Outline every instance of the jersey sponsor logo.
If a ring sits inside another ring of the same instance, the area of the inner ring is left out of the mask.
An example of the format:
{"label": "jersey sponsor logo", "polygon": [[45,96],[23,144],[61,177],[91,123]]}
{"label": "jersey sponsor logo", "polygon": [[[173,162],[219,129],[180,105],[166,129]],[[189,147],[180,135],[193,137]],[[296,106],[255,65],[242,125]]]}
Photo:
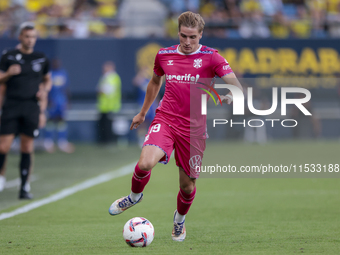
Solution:
{"label": "jersey sponsor logo", "polygon": [[40,68],[42,68],[40,63],[36,63],[35,65],[34,63],[32,67],[33,71],[38,72],[42,69]]}
{"label": "jersey sponsor logo", "polygon": [[[10,55],[7,56],[7,59],[13,61],[18,62],[20,64],[24,64],[25,62],[23,58],[22,60],[22,56],[21,54],[17,54],[16,56]],[[19,58],[18,55],[19,55],[21,56]]]}
{"label": "jersey sponsor logo", "polygon": [[198,74],[195,76],[190,74],[180,75],[176,75],[166,74],[166,79],[167,81],[182,82],[192,82],[196,83],[199,79],[200,75]]}
{"label": "jersey sponsor logo", "polygon": [[45,62],[45,58],[40,58],[35,60],[34,59],[31,63],[33,64],[31,65],[36,65],[34,64]]}
{"label": "jersey sponsor logo", "polygon": [[173,60],[168,60],[167,66],[168,65],[173,65]]}
{"label": "jersey sponsor logo", "polygon": [[39,63],[45,62],[45,58],[41,58],[34,60],[31,62],[32,66],[32,68],[35,72],[39,72],[42,68],[42,65]]}
{"label": "jersey sponsor logo", "polygon": [[196,156],[192,156],[189,160],[189,164],[192,169],[196,169],[196,168],[201,166],[202,160],[201,156],[199,155],[194,155]]}
{"label": "jersey sponsor logo", "polygon": [[226,64],[227,65],[223,66],[223,70],[231,70],[231,66],[230,68],[228,61],[225,59]]}
{"label": "jersey sponsor logo", "polygon": [[198,69],[198,68],[202,67],[202,59],[195,59],[193,65],[194,67]]}

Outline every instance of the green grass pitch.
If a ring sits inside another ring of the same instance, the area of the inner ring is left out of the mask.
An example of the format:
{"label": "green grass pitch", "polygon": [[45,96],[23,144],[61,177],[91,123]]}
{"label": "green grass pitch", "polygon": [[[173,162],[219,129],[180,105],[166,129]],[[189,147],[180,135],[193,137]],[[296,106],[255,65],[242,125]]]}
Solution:
{"label": "green grass pitch", "polygon": [[[113,200],[129,193],[131,179],[131,175],[124,176],[82,191],[58,201],[17,216],[0,221],[0,254],[296,254],[300,253],[327,254],[340,254],[340,204],[340,178],[313,178],[200,178],[197,182],[197,192],[195,200],[186,218],[187,238],[183,243],[173,242],[171,236],[173,212],[176,207],[176,198],[178,190],[178,171],[173,160],[166,166],[159,164],[153,169],[150,181],[144,192],[144,201],[120,215],[112,217],[108,213],[108,209]],[[140,149],[133,147],[123,150],[112,148],[100,148],[89,146],[78,146],[76,154],[68,155],[59,153],[51,155],[37,154],[35,158],[35,174],[39,179],[32,184],[32,190],[37,199],[46,197],[60,190],[105,172],[112,171],[139,158]],[[338,163],[339,142],[325,141],[323,142],[294,142],[276,143],[259,146],[236,143],[220,144],[209,144],[206,157],[210,160],[214,157],[224,157],[233,165],[265,163],[287,164],[294,163]],[[148,248],[132,248],[126,245],[122,237],[122,230],[126,220],[136,216],[147,217],[155,227],[155,239]],[[17,188],[12,188],[0,193],[0,213],[11,211],[28,203],[17,201]],[[18,177],[18,156],[10,155],[7,176],[10,180]]]}

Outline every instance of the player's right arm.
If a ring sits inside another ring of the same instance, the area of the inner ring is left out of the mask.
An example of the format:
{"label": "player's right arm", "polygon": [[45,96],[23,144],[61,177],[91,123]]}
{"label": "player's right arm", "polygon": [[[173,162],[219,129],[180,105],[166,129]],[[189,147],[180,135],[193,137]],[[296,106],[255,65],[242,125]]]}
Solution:
{"label": "player's right arm", "polygon": [[4,101],[6,89],[6,85],[2,83],[0,85],[0,117],[2,113],[2,108]]}
{"label": "player's right arm", "polygon": [[9,67],[6,72],[0,70],[0,83],[5,83],[11,77],[15,75],[17,75],[21,73],[21,66],[18,64],[14,64],[10,66]]}
{"label": "player's right arm", "polygon": [[146,115],[149,109],[156,98],[162,85],[162,76],[157,76],[154,72],[153,76],[148,84],[144,101],[143,105],[139,113],[133,118],[131,126],[130,125],[130,130],[136,129],[140,124],[144,122],[145,118]]}
{"label": "player's right arm", "polygon": [[8,81],[7,80],[13,76],[21,73],[21,67],[19,64],[15,64],[9,65],[8,60],[8,58],[7,51],[5,50],[1,58],[0,63],[0,83],[4,83]]}
{"label": "player's right arm", "polygon": [[6,85],[4,83],[0,83],[0,108],[1,110],[4,100],[6,88]]}

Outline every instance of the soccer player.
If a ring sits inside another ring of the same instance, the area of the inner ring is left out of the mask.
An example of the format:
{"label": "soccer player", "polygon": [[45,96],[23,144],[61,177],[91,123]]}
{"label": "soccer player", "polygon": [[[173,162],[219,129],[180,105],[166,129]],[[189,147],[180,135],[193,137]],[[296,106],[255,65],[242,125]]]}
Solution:
{"label": "soccer player", "polygon": [[16,49],[5,51],[2,56],[0,62],[0,83],[5,85],[5,100],[2,109],[0,135],[0,166],[2,178],[4,178],[6,156],[16,135],[20,135],[21,144],[20,148],[21,152],[20,168],[21,186],[20,185],[19,199],[31,199],[32,195],[29,191],[28,179],[31,168],[32,155],[34,146],[34,137],[38,136],[39,132],[38,128],[44,126],[46,121],[45,111],[47,104],[47,94],[51,87],[51,82],[49,70],[49,62],[43,53],[35,52],[34,48],[37,38],[37,33],[33,23],[25,22],[20,26],[19,37],[20,45]]}
{"label": "soccer player", "polygon": [[44,146],[47,152],[53,153],[55,149],[54,142],[54,131],[57,130],[57,144],[60,150],[66,153],[73,153],[75,149],[73,144],[69,143],[67,139],[67,124],[65,120],[65,116],[68,103],[68,74],[66,70],[61,67],[61,61],[58,59],[53,59],[51,62],[52,71],[51,72],[52,88],[48,95],[48,119],[46,127],[45,132]]}
{"label": "soccer player", "polygon": [[[167,48],[160,49],[155,59],[153,76],[148,85],[144,103],[140,111],[133,119],[130,129],[136,128],[143,122],[148,111],[159,91],[162,84],[162,76],[166,75],[166,87],[164,96],[160,103],[145,139],[139,161],[136,166],[132,179],[131,194],[117,200],[110,206],[109,211],[110,215],[117,215],[141,201],[143,197],[142,191],[150,179],[151,169],[159,162],[164,164],[168,163],[171,154],[174,148],[176,164],[179,168],[179,179],[180,187],[177,198],[177,209],[174,213],[172,237],[173,241],[182,241],[186,238],[185,217],[195,197],[196,191],[196,180],[199,174],[196,169],[201,163],[205,147],[206,131],[206,116],[201,114],[201,108],[196,109],[192,104],[196,101],[200,102],[202,90],[196,88],[201,80],[207,85],[217,74],[225,83],[234,85],[243,90],[227,61],[214,49],[199,44],[202,35],[205,22],[200,15],[190,12],[184,12],[178,18],[180,44]],[[221,100],[230,104],[232,100],[232,95],[230,91],[227,95],[220,96]]]}

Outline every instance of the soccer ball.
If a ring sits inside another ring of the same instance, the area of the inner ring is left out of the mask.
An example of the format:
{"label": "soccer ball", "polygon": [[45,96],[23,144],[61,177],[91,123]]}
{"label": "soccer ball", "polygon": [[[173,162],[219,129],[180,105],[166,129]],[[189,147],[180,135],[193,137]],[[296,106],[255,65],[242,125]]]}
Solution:
{"label": "soccer ball", "polygon": [[149,245],[153,241],[154,235],[154,228],[150,221],[142,217],[135,217],[129,220],[128,220],[124,226],[123,233],[123,237],[127,244],[131,246],[132,247],[145,247]]}

